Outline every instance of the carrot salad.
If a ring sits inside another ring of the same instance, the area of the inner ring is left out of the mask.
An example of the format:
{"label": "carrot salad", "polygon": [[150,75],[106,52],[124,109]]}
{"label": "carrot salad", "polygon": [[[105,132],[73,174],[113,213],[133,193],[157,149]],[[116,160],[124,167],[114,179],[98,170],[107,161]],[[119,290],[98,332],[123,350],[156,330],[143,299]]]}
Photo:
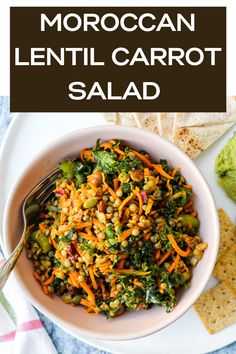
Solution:
{"label": "carrot salad", "polygon": [[179,168],[171,168],[166,160],[153,161],[145,151],[137,151],[120,143],[117,139],[101,143],[99,140],[94,148],[82,150],[77,160],[60,162],[61,175],[56,182],[55,190],[37,218],[30,227],[30,235],[27,242],[27,256],[33,263],[33,276],[38,281],[47,296],[58,296],[66,303],[75,306],[81,305],[89,315],[96,315],[102,312],[109,318],[123,314],[126,310],[135,311],[149,308],[154,305],[165,307],[167,312],[172,311],[177,302],[177,293],[180,288],[187,288],[190,284],[192,269],[202,257],[207,244],[202,242],[198,233],[199,221],[194,207],[192,187],[181,174]]}

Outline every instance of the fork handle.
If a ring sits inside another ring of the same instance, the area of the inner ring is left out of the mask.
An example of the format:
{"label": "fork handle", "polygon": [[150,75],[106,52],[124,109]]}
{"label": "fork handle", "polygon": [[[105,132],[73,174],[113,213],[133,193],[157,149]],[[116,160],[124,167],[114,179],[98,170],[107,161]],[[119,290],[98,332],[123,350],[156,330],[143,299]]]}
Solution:
{"label": "fork handle", "polygon": [[3,288],[7,280],[17,261],[24,247],[24,238],[22,238],[13,252],[3,265],[3,266],[0,267],[0,291]]}

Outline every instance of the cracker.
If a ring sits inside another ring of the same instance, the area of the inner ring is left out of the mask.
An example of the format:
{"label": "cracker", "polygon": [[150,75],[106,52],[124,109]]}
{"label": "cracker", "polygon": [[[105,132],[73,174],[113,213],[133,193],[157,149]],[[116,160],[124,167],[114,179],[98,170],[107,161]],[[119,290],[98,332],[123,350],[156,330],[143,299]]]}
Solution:
{"label": "cracker", "polygon": [[227,249],[221,259],[216,265],[213,272],[213,275],[220,281],[228,280],[231,281],[232,285],[236,290],[236,243],[234,243]]}
{"label": "cracker", "polygon": [[232,244],[236,243],[236,227],[232,222],[228,216],[224,211],[223,209],[219,209],[218,212],[219,219],[220,225],[220,242],[217,259],[217,262],[221,260],[222,257],[225,253],[227,248],[231,246]]}
{"label": "cracker", "polygon": [[231,325],[236,322],[236,292],[231,285],[229,281],[224,281],[215,287],[210,289],[202,294],[194,305],[196,311],[206,328],[209,333],[213,334]]}

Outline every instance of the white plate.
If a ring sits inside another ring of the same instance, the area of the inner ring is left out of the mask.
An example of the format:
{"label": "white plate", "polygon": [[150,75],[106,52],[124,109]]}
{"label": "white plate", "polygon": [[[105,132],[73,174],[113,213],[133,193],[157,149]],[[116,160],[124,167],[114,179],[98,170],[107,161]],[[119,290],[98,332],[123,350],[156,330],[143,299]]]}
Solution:
{"label": "white plate", "polygon": [[[0,158],[0,193],[1,197],[0,214],[0,221],[1,223],[4,203],[7,197],[7,193],[15,181],[23,171],[25,167],[45,145],[53,139],[77,128],[95,125],[104,124],[104,119],[100,113],[75,113],[71,114],[65,113],[36,113],[38,114],[27,113],[16,116],[12,122],[2,146]],[[110,352],[117,353],[133,354],[153,353],[198,354],[216,350],[231,343],[236,340],[236,325],[233,325],[222,331],[214,335],[209,335],[206,331],[193,309],[191,309],[186,313],[172,325],[157,333],[147,337],[136,340],[115,342],[113,341],[103,341],[90,338],[81,337],[79,332],[75,332],[71,334],[93,346]],[[235,222],[236,215],[236,206],[231,200],[227,198],[223,191],[218,187],[214,172],[215,159],[218,153],[231,136],[235,129],[233,128],[228,133],[206,152],[195,161],[197,165],[207,180],[212,190],[216,200],[217,206],[224,208]],[[213,285],[217,282],[212,278],[209,283],[208,287]]]}

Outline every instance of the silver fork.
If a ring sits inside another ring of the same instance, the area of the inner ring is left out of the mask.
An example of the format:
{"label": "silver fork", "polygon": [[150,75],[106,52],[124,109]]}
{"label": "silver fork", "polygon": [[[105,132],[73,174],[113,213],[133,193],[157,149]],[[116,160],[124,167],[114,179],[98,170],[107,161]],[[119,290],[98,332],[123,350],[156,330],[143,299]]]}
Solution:
{"label": "silver fork", "polygon": [[43,205],[51,195],[55,186],[55,182],[58,177],[60,173],[60,169],[56,169],[35,186],[29,193],[26,197],[24,201],[22,206],[22,210],[23,222],[24,226],[21,238],[18,244],[15,249],[10,256],[6,261],[2,267],[0,267],[0,290],[3,288],[20,255],[24,247],[27,240],[27,236],[26,230],[29,224],[39,213]]}

